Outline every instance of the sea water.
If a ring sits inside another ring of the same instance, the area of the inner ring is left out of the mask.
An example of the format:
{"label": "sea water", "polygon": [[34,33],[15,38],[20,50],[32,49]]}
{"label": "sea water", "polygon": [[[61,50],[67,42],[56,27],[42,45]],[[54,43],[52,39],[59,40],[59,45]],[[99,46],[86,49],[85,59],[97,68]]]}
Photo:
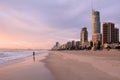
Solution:
{"label": "sea water", "polygon": [[[0,64],[13,60],[18,59],[24,58],[29,56],[33,55],[33,50],[0,50]],[[36,50],[34,51],[36,54],[40,54],[47,53],[47,50]]]}

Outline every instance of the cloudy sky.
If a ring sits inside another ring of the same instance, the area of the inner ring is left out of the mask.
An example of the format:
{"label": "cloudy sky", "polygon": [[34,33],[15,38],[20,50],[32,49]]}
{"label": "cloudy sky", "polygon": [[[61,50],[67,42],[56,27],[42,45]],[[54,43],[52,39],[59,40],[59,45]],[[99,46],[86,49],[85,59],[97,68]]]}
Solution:
{"label": "cloudy sky", "polygon": [[[58,41],[61,43],[63,43],[70,40],[79,40],[80,36],[79,34],[80,34],[81,27],[84,26],[88,28],[89,34],[89,41],[91,38],[91,0],[0,0],[0,48],[39,48],[44,49],[51,48],[54,44],[57,40]],[[116,27],[120,28],[120,0],[93,0],[93,3],[94,9],[100,11],[101,17],[101,22],[105,22],[107,21],[116,23]]]}

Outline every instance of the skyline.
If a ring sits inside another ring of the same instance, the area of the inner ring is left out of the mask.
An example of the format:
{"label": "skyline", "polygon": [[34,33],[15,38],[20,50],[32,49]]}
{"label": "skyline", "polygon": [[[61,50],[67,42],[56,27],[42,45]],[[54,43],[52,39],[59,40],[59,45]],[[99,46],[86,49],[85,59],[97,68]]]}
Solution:
{"label": "skyline", "polygon": [[[51,0],[53,1],[45,0],[35,0],[37,1],[29,0],[25,0],[27,1],[22,0],[18,1],[12,0],[0,0],[0,44],[0,48],[43,48],[51,48],[55,42],[60,41],[60,43],[63,43],[70,40],[79,40],[80,30],[82,27],[83,26],[87,27],[88,28],[89,40],[91,40],[91,15],[91,0],[80,0],[82,1],[76,0]],[[112,22],[116,24],[116,27],[120,28],[120,21],[119,17],[118,17],[120,13],[119,8],[120,7],[119,3],[120,1],[118,0],[110,0],[108,4],[108,1],[102,0],[100,2],[97,0],[93,2],[95,11],[96,10],[100,12],[101,23],[104,22]]]}

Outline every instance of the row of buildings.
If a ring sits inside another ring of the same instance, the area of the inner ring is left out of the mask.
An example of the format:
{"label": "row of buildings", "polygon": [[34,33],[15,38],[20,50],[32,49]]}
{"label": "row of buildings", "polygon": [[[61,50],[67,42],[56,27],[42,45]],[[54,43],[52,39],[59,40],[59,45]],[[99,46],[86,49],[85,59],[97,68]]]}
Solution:
{"label": "row of buildings", "polygon": [[[119,44],[119,29],[117,28],[116,27],[114,23],[110,22],[103,22],[102,27],[101,29],[100,14],[100,12],[98,11],[92,10],[92,38],[93,46],[95,49],[97,45],[98,47],[98,43],[100,43],[102,47],[106,47],[106,45],[113,45],[114,43],[114,47]],[[88,38],[87,35],[88,37],[87,27],[86,29],[85,27],[81,29],[81,41],[83,46],[88,42]],[[102,32],[101,30],[102,28]]]}
{"label": "row of buildings", "polygon": [[86,27],[84,27],[81,29],[80,36],[80,41],[70,41],[65,44],[61,45],[57,42],[55,46],[54,45],[53,49],[57,48],[58,49],[65,49],[69,50],[76,49],[82,49],[86,48],[89,49],[93,48],[94,49],[99,49],[104,47],[108,47],[108,46],[112,48],[118,46],[120,46],[119,43],[119,29],[117,28],[116,27],[114,23],[110,22],[106,22],[102,23],[102,27],[101,25],[100,18],[100,12],[98,11],[92,10],[92,40],[90,41],[88,41],[88,32]]}
{"label": "row of buildings", "polygon": [[119,43],[119,29],[117,28],[116,27],[114,23],[110,22],[104,22],[102,25],[102,30],[101,32],[101,27],[100,23],[101,25],[100,19],[100,15],[99,11],[96,11],[92,10],[92,40],[95,44],[98,40],[99,41],[103,44],[102,45],[106,44],[115,43]]}

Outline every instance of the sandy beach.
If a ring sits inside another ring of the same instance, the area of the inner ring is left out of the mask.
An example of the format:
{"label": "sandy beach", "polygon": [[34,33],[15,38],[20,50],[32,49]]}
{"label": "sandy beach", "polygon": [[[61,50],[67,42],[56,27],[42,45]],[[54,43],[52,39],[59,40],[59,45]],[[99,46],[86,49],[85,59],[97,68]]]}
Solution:
{"label": "sandy beach", "polygon": [[86,51],[52,51],[50,52],[48,57],[45,62],[46,62],[46,65],[55,76],[57,80],[120,80],[120,51],[114,50],[106,51],[108,50],[98,51],[88,51],[84,50]]}
{"label": "sandy beach", "polygon": [[34,56],[32,56],[22,59],[11,61],[7,63],[3,64],[0,65],[0,80],[54,80],[54,78],[50,71],[45,67],[45,65],[41,60],[45,59],[45,56],[49,55],[47,54],[38,54],[35,59],[36,59],[34,63],[33,57]]}
{"label": "sandy beach", "polygon": [[114,50],[106,51],[108,50],[98,51],[89,51],[83,50],[85,51],[49,51],[49,54],[40,54],[36,55],[35,61],[33,60],[33,56],[32,56],[22,59],[11,61],[7,63],[3,64],[0,65],[0,80],[120,80],[120,51]]}

